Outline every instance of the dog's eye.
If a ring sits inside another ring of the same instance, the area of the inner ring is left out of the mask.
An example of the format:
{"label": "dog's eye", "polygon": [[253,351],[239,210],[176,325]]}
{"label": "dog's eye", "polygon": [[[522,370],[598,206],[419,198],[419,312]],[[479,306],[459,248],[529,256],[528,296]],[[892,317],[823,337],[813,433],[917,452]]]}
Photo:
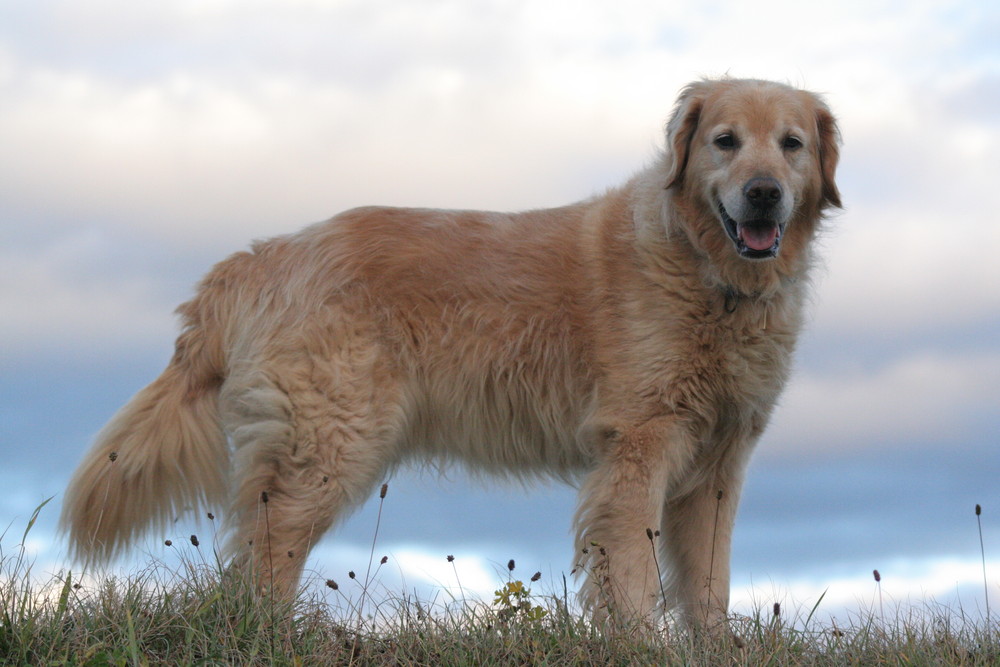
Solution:
{"label": "dog's eye", "polygon": [[782,142],[782,148],[786,150],[796,150],[803,147],[803,142],[799,138],[792,135],[788,135]]}
{"label": "dog's eye", "polygon": [[717,136],[714,141],[714,144],[718,147],[725,150],[733,149],[737,147],[737,143],[735,137],[729,133],[724,133]]}

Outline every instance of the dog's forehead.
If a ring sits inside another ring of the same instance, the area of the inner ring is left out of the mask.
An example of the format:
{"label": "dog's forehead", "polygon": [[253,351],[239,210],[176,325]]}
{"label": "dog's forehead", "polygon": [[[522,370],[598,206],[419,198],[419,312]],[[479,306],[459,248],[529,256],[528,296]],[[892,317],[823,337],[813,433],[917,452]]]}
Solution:
{"label": "dog's forehead", "polygon": [[768,134],[792,129],[809,130],[815,123],[815,101],[811,94],[784,85],[767,82],[740,82],[719,86],[706,99],[702,112],[702,124],[707,130],[722,125],[740,128],[752,133]]}

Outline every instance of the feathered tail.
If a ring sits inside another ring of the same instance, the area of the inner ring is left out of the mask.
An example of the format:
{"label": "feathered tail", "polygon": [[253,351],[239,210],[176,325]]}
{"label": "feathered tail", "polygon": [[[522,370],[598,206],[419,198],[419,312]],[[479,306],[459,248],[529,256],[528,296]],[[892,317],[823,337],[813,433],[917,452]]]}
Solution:
{"label": "feathered tail", "polygon": [[198,298],[179,309],[186,316],[188,327],[177,343],[176,355],[160,377],[139,392],[104,427],[74,475],[65,494],[60,527],[68,533],[73,555],[85,562],[105,562],[146,531],[166,525],[184,511],[217,503],[226,496],[228,449],[218,412],[218,390],[222,375],[221,346],[213,343],[198,312],[204,299]]}

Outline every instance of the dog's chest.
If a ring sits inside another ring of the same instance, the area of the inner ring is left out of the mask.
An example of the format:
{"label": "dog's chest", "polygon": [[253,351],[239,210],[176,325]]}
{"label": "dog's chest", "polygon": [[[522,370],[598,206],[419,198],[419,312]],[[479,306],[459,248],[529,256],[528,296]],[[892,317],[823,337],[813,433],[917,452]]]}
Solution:
{"label": "dog's chest", "polygon": [[634,371],[643,378],[638,384],[640,397],[646,412],[675,414],[685,419],[705,437],[718,437],[719,432],[734,428],[759,432],[763,427],[787,379],[798,326],[798,314],[779,307],[782,303],[739,303],[735,308],[693,308],[666,321],[658,334],[639,340],[631,360]]}

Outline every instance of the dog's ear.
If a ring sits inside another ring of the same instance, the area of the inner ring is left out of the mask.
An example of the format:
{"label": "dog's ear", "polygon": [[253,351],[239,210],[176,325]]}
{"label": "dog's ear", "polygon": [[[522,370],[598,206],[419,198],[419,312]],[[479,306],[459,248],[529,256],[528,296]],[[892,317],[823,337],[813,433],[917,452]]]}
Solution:
{"label": "dog's ear", "polygon": [[689,157],[691,142],[698,126],[699,120],[705,101],[707,83],[702,81],[687,85],[681,93],[668,123],[666,132],[669,168],[666,189],[681,185]]}
{"label": "dog's ear", "polygon": [[835,181],[835,174],[839,159],[839,152],[840,134],[835,119],[829,109],[821,103],[817,107],[816,115],[819,142],[818,151],[822,179],[821,208],[832,207],[842,208],[840,194]]}

